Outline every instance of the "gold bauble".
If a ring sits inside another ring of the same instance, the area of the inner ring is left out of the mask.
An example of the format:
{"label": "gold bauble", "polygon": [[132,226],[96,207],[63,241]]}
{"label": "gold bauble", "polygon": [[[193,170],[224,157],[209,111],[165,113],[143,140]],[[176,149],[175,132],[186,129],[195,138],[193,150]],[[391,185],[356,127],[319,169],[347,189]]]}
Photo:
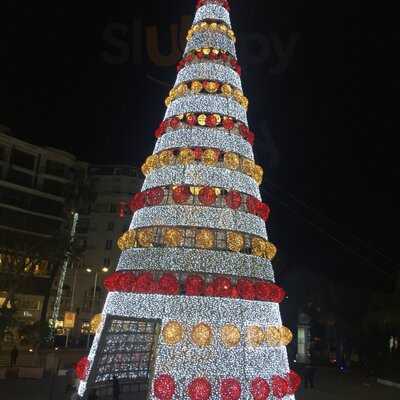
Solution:
{"label": "gold bauble", "polygon": [[212,231],[205,229],[203,229],[196,232],[196,245],[201,248],[204,249],[211,249],[214,245],[214,235]]}
{"label": "gold bauble", "polygon": [[122,251],[126,250],[125,242],[125,238],[123,234],[118,240],[117,243],[118,248]]}
{"label": "gold bauble", "polygon": [[265,256],[266,256],[268,260],[272,260],[275,256],[277,252],[277,249],[275,245],[270,242],[265,242]]}
{"label": "gold bauble", "polygon": [[211,50],[210,48],[203,48],[202,51],[204,55],[208,56],[210,54]]}
{"label": "gold bauble", "polygon": [[217,126],[218,125],[221,123],[222,119],[220,115],[218,114],[213,114],[213,115],[215,118],[217,122]]}
{"label": "gold bauble", "polygon": [[181,149],[179,154],[178,159],[179,163],[185,165],[192,163],[195,161],[195,156],[193,150],[186,148],[185,149]]}
{"label": "gold bauble", "polygon": [[169,97],[174,98],[177,96],[177,92],[176,88],[172,88],[169,92]]}
{"label": "gold bauble", "polygon": [[282,326],[278,329],[280,329],[281,340],[281,344],[284,346],[286,346],[292,342],[293,336],[292,332],[286,327],[284,326]]}
{"label": "gold bauble", "polygon": [[175,228],[167,228],[165,232],[164,238],[164,242],[167,246],[172,247],[177,247],[182,245],[183,241],[183,235],[182,230]]}
{"label": "gold bauble", "polygon": [[200,323],[193,327],[191,334],[191,337],[193,341],[197,346],[202,347],[206,347],[210,345],[212,341],[212,330],[210,326],[204,323]]}
{"label": "gold bauble", "polygon": [[146,164],[152,169],[154,169],[158,167],[159,159],[158,161],[158,156],[155,154],[148,156],[145,163]]}
{"label": "gold bauble", "polygon": [[227,26],[223,24],[221,24],[220,23],[219,28],[221,31],[221,32],[226,33],[228,30]]}
{"label": "gold bauble", "polygon": [[270,326],[266,329],[265,334],[265,340],[268,345],[273,346],[279,346],[281,343],[281,333],[279,328],[274,326]]}
{"label": "gold bauble", "polygon": [[223,86],[222,84],[221,91],[222,93],[227,96],[231,96],[233,91],[232,86],[228,84],[224,84]]}
{"label": "gold bauble", "polygon": [[263,343],[264,337],[264,333],[262,329],[258,326],[249,326],[247,329],[247,338],[246,336],[247,341],[251,346],[255,347],[259,347]]}
{"label": "gold bauble", "polygon": [[174,99],[170,96],[169,96],[165,99],[165,103],[166,107],[169,107],[171,104],[173,100]]}
{"label": "gold bauble", "polygon": [[164,327],[162,330],[162,335],[164,340],[166,344],[171,345],[175,345],[180,342],[183,338],[183,335],[184,331],[182,326],[179,322],[175,321],[169,321]]}
{"label": "gold bauble", "polygon": [[129,230],[123,235],[125,243],[125,248],[128,249],[136,246],[136,231],[132,229],[130,230]]}
{"label": "gold bauble", "polygon": [[220,50],[218,49],[212,49],[212,53],[216,55],[218,55],[220,52]]}
{"label": "gold bauble", "polygon": [[197,24],[193,26],[192,29],[193,32],[196,32],[200,30],[200,28],[199,24]]}
{"label": "gold bauble", "polygon": [[151,246],[153,243],[153,239],[154,233],[152,228],[145,228],[147,229],[142,229],[137,232],[137,238],[138,242],[141,247],[151,247]]}
{"label": "gold bauble", "polygon": [[200,24],[200,28],[204,30],[208,29],[208,25],[209,26],[207,22],[201,22]]}
{"label": "gold bauble", "polygon": [[184,96],[188,91],[189,90],[187,85],[185,83],[181,83],[177,88],[177,92],[178,96]]}
{"label": "gold bauble", "polygon": [[234,153],[230,152],[228,152],[224,154],[224,163],[226,167],[232,170],[236,170],[239,168],[240,164],[240,159],[238,155]]}
{"label": "gold bauble", "polygon": [[235,252],[239,252],[243,249],[244,245],[244,238],[242,234],[235,232],[228,232],[227,235],[227,241],[228,249],[231,251]]}
{"label": "gold bauble", "polygon": [[203,90],[203,86],[201,82],[199,81],[193,81],[191,84],[191,91],[195,93],[199,93]]}
{"label": "gold bauble", "polygon": [[207,81],[205,85],[205,90],[209,93],[215,93],[217,92],[219,88],[219,84],[218,83],[211,81]]}
{"label": "gold bauble", "polygon": [[247,110],[249,105],[249,101],[247,97],[246,96],[242,96],[240,100],[240,104],[241,104],[243,108]]}
{"label": "gold bauble", "polygon": [[235,89],[233,93],[233,95],[236,101],[238,101],[240,103],[241,100],[243,95],[242,91],[238,89]]}
{"label": "gold bauble", "polygon": [[191,186],[190,189],[191,194],[195,196],[198,196],[202,188],[203,187]]}
{"label": "gold bauble", "polygon": [[221,335],[221,339],[223,343],[226,347],[233,347],[237,346],[240,342],[241,334],[240,336],[240,331],[236,326],[231,324],[227,324],[221,328],[220,335]]}
{"label": "gold bauble", "polygon": [[252,255],[260,257],[264,257],[266,246],[266,241],[263,239],[256,237],[254,237],[251,242],[252,251]]}
{"label": "gold bauble", "polygon": [[244,158],[242,161],[242,170],[245,174],[249,176],[253,176],[254,174],[254,169],[255,165],[254,161],[250,160],[251,159]]}
{"label": "gold bauble", "polygon": [[93,316],[90,322],[90,331],[92,334],[96,334],[102,322],[102,314],[95,314],[97,315]]}
{"label": "gold bauble", "polygon": [[174,155],[173,151],[169,150],[163,150],[159,155],[159,162],[161,166],[168,166],[174,163]]}
{"label": "gold bauble", "polygon": [[209,27],[211,29],[209,30],[216,31],[218,30],[218,24],[216,22],[212,22],[214,23],[211,23]]}
{"label": "gold bauble", "polygon": [[230,29],[229,30],[228,28],[227,33],[230,38],[234,38],[235,36],[234,31]]}
{"label": "gold bauble", "polygon": [[207,117],[205,114],[200,114],[197,119],[197,121],[200,126],[204,126],[206,125],[206,121]]}
{"label": "gold bauble", "polygon": [[141,166],[141,170],[143,174],[143,175],[147,176],[154,168],[149,168],[151,167],[147,164],[145,163]]}
{"label": "gold bauble", "polygon": [[253,177],[257,184],[260,185],[262,182],[264,173],[263,168],[259,165],[255,165],[253,173]]}
{"label": "gold bauble", "polygon": [[202,156],[202,162],[206,165],[210,166],[215,165],[218,161],[218,153],[216,150],[212,149],[207,149],[203,151]]}

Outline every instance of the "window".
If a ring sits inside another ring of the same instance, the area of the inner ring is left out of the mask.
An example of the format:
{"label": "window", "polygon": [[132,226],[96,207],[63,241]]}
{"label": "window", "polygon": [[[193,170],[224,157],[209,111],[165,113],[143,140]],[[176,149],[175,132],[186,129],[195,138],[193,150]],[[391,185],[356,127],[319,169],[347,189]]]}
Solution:
{"label": "window", "polygon": [[11,155],[11,163],[18,166],[29,169],[33,169],[34,168],[35,160],[35,156],[17,149],[13,149]]}
{"label": "window", "polygon": [[109,231],[113,231],[114,229],[115,223],[113,222],[108,222],[107,226],[107,230]]}
{"label": "window", "polygon": [[112,249],[113,241],[111,240],[107,240],[105,245],[105,249],[107,250],[111,250]]}

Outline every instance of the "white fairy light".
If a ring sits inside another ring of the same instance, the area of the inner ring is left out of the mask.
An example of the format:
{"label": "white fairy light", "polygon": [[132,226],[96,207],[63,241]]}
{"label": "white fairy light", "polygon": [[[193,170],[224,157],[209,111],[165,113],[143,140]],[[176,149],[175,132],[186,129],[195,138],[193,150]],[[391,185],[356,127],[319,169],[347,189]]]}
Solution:
{"label": "white fairy light", "polygon": [[193,25],[206,20],[214,20],[223,22],[231,28],[230,16],[228,11],[224,7],[214,4],[208,4],[199,8],[196,13],[193,23]]}
{"label": "white fairy light", "polygon": [[235,46],[232,40],[222,33],[209,31],[202,32],[198,32],[194,33],[192,38],[187,44],[185,51],[185,55],[193,50],[201,48],[214,48],[225,51],[231,55],[236,58],[236,51]]}

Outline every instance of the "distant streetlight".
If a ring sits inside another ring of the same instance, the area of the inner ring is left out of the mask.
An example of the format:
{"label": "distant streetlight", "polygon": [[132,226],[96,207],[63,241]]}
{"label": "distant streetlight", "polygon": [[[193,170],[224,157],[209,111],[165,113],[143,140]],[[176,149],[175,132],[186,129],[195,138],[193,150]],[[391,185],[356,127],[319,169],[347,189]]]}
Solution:
{"label": "distant streetlight", "polygon": [[109,270],[109,268],[105,267],[103,267],[102,270],[102,272],[107,273]]}
{"label": "distant streetlight", "polygon": [[87,267],[86,272],[91,273],[92,271],[92,269],[91,268],[88,268]]}

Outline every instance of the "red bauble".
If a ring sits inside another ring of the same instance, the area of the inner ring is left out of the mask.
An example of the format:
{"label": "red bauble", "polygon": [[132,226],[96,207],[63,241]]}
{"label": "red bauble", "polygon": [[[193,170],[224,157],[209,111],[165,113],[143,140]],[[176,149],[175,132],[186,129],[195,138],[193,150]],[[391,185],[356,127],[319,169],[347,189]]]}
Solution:
{"label": "red bauble", "polygon": [[221,53],[221,56],[220,56],[223,61],[226,62],[227,62],[229,58],[227,54],[225,53]]}
{"label": "red bauble", "polygon": [[285,297],[286,295],[285,291],[282,288],[275,284],[272,283],[268,286],[270,286],[270,291],[269,298],[270,296],[270,301],[278,303],[281,303]]}
{"label": "red bauble", "polygon": [[237,64],[238,66],[238,61],[236,59],[232,58],[230,62],[231,66],[234,68],[236,68]]}
{"label": "red bauble", "polygon": [[255,284],[256,299],[262,301],[269,301],[270,299],[270,294],[271,292],[270,287],[270,283],[262,281],[257,281]]}
{"label": "red bauble", "polygon": [[231,279],[227,277],[222,276],[215,279],[213,284],[215,292],[214,294],[215,296],[224,297],[229,297],[231,293],[232,287]]}
{"label": "red bauble", "polygon": [[129,203],[129,207],[132,212],[133,213],[134,213],[138,210],[144,207],[145,205],[146,194],[143,192],[138,192],[140,193],[136,193],[132,198]]}
{"label": "red bauble", "polygon": [[89,364],[90,364],[87,356],[85,356],[80,359],[75,366],[75,373],[78,379],[82,380],[86,380],[87,377],[87,373],[89,368]]}
{"label": "red bauble", "polygon": [[235,210],[239,208],[241,206],[242,200],[241,195],[239,192],[235,191],[230,191],[225,197],[225,201],[228,207]]}
{"label": "red bauble", "polygon": [[232,130],[234,128],[235,124],[234,120],[230,118],[227,118],[223,120],[223,127],[228,130]]}
{"label": "red bauble", "polygon": [[148,293],[154,294],[158,294],[161,293],[160,287],[159,283],[153,280],[150,284],[149,286]]}
{"label": "red bauble", "polygon": [[206,118],[206,125],[209,127],[213,127],[217,126],[218,122],[217,118],[215,117],[217,116],[212,115],[208,115]]}
{"label": "red bauble", "polygon": [[215,291],[213,283],[211,283],[207,285],[204,291],[204,295],[210,297],[216,296],[215,295]]}
{"label": "red bauble", "polygon": [[197,147],[194,150],[195,159],[198,160],[200,160],[202,156],[203,150],[201,148]]}
{"label": "red bauble", "polygon": [[301,378],[295,371],[291,371],[287,374],[286,378],[288,382],[288,390],[287,394],[291,395],[295,394],[300,387],[301,383]]}
{"label": "red bauble", "polygon": [[162,374],[164,375],[160,375],[155,379],[153,387],[155,397],[160,400],[171,400],[175,393],[176,387],[175,381],[174,380],[171,376],[167,374]]}
{"label": "red bauble", "polygon": [[239,126],[239,130],[241,135],[245,138],[249,137],[248,136],[249,129],[244,123],[240,123]]}
{"label": "red bauble", "polygon": [[219,55],[212,52],[209,54],[209,58],[210,60],[214,60],[218,59],[219,56],[217,56]]}
{"label": "red bauble", "polygon": [[288,394],[288,381],[285,379],[279,376],[273,376],[272,379],[272,391],[274,396],[280,399],[284,397]]}
{"label": "red bauble", "polygon": [[270,209],[268,205],[266,203],[260,202],[257,207],[256,214],[265,221],[267,221],[269,218],[270,213]]}
{"label": "red bauble", "polygon": [[187,124],[191,126],[193,126],[197,124],[197,117],[194,115],[188,115],[186,119]]}
{"label": "red bauble", "polygon": [[187,392],[191,400],[208,400],[210,397],[212,392],[212,388],[210,383],[209,382],[206,378],[199,378],[195,379],[189,384]]}
{"label": "red bauble", "polygon": [[185,294],[189,296],[200,296],[203,294],[204,290],[204,282],[203,278],[199,275],[192,275],[187,277],[185,284]]}
{"label": "red bauble", "polygon": [[240,278],[239,280],[238,278],[237,286],[239,294],[242,299],[249,300],[254,300],[256,296],[256,294],[253,282],[249,279],[245,278]]}
{"label": "red bauble", "polygon": [[130,272],[119,273],[118,284],[118,289],[124,292],[132,292],[136,279],[134,275]]}
{"label": "red bauble", "polygon": [[255,140],[255,135],[252,131],[248,130],[246,135],[245,138],[251,145],[253,145]]}
{"label": "red bauble", "polygon": [[203,52],[199,51],[197,52],[196,53],[196,57],[199,59],[203,59],[204,57],[204,56]]}
{"label": "red bauble", "polygon": [[242,72],[242,69],[240,65],[238,65],[235,67],[235,70],[240,76]]}
{"label": "red bauble", "polygon": [[164,133],[162,129],[160,127],[156,129],[154,133],[154,135],[157,139],[161,137]]}
{"label": "red bauble", "polygon": [[105,278],[103,283],[105,288],[110,292],[118,290],[119,282],[119,273],[113,273],[106,278]]}
{"label": "red bauble", "polygon": [[147,190],[145,193],[146,193],[146,200],[148,205],[151,206],[155,206],[161,204],[164,198],[164,192],[163,188],[159,187],[158,187]]}
{"label": "red bauble", "polygon": [[184,62],[186,64],[193,61],[193,55],[191,54],[189,54],[185,57]]}
{"label": "red bauble", "polygon": [[199,198],[200,202],[204,205],[209,206],[214,204],[216,200],[216,195],[214,189],[209,187],[204,187],[200,190],[199,194]]}
{"label": "red bauble", "polygon": [[170,127],[174,129],[178,128],[178,127],[180,124],[180,119],[176,117],[172,118],[171,119],[169,122]]}
{"label": "red bauble", "polygon": [[220,387],[220,391],[221,399],[224,400],[239,400],[239,399],[241,395],[241,387],[240,383],[237,379],[231,378],[226,378],[221,381]]}
{"label": "red bauble", "polygon": [[149,292],[153,282],[153,275],[149,272],[144,272],[139,275],[136,280],[136,291],[140,293],[147,293]]}
{"label": "red bauble", "polygon": [[250,213],[255,214],[256,214],[259,207],[260,201],[256,198],[252,196],[248,196],[246,202],[247,208]]}
{"label": "red bauble", "polygon": [[175,203],[180,204],[182,204],[186,202],[189,198],[191,194],[188,186],[179,186],[174,188],[172,193],[172,197]]}
{"label": "red bauble", "polygon": [[159,285],[160,293],[170,295],[175,295],[179,294],[180,289],[179,285],[179,281],[173,273],[164,273],[161,277],[159,281]]}
{"label": "red bauble", "polygon": [[254,399],[255,400],[266,400],[268,397],[270,393],[270,388],[268,383],[265,379],[258,377],[251,381],[251,386],[250,391]]}
{"label": "red bauble", "polygon": [[240,297],[240,295],[238,290],[237,287],[232,287],[231,292],[229,297],[235,299],[241,298]]}

